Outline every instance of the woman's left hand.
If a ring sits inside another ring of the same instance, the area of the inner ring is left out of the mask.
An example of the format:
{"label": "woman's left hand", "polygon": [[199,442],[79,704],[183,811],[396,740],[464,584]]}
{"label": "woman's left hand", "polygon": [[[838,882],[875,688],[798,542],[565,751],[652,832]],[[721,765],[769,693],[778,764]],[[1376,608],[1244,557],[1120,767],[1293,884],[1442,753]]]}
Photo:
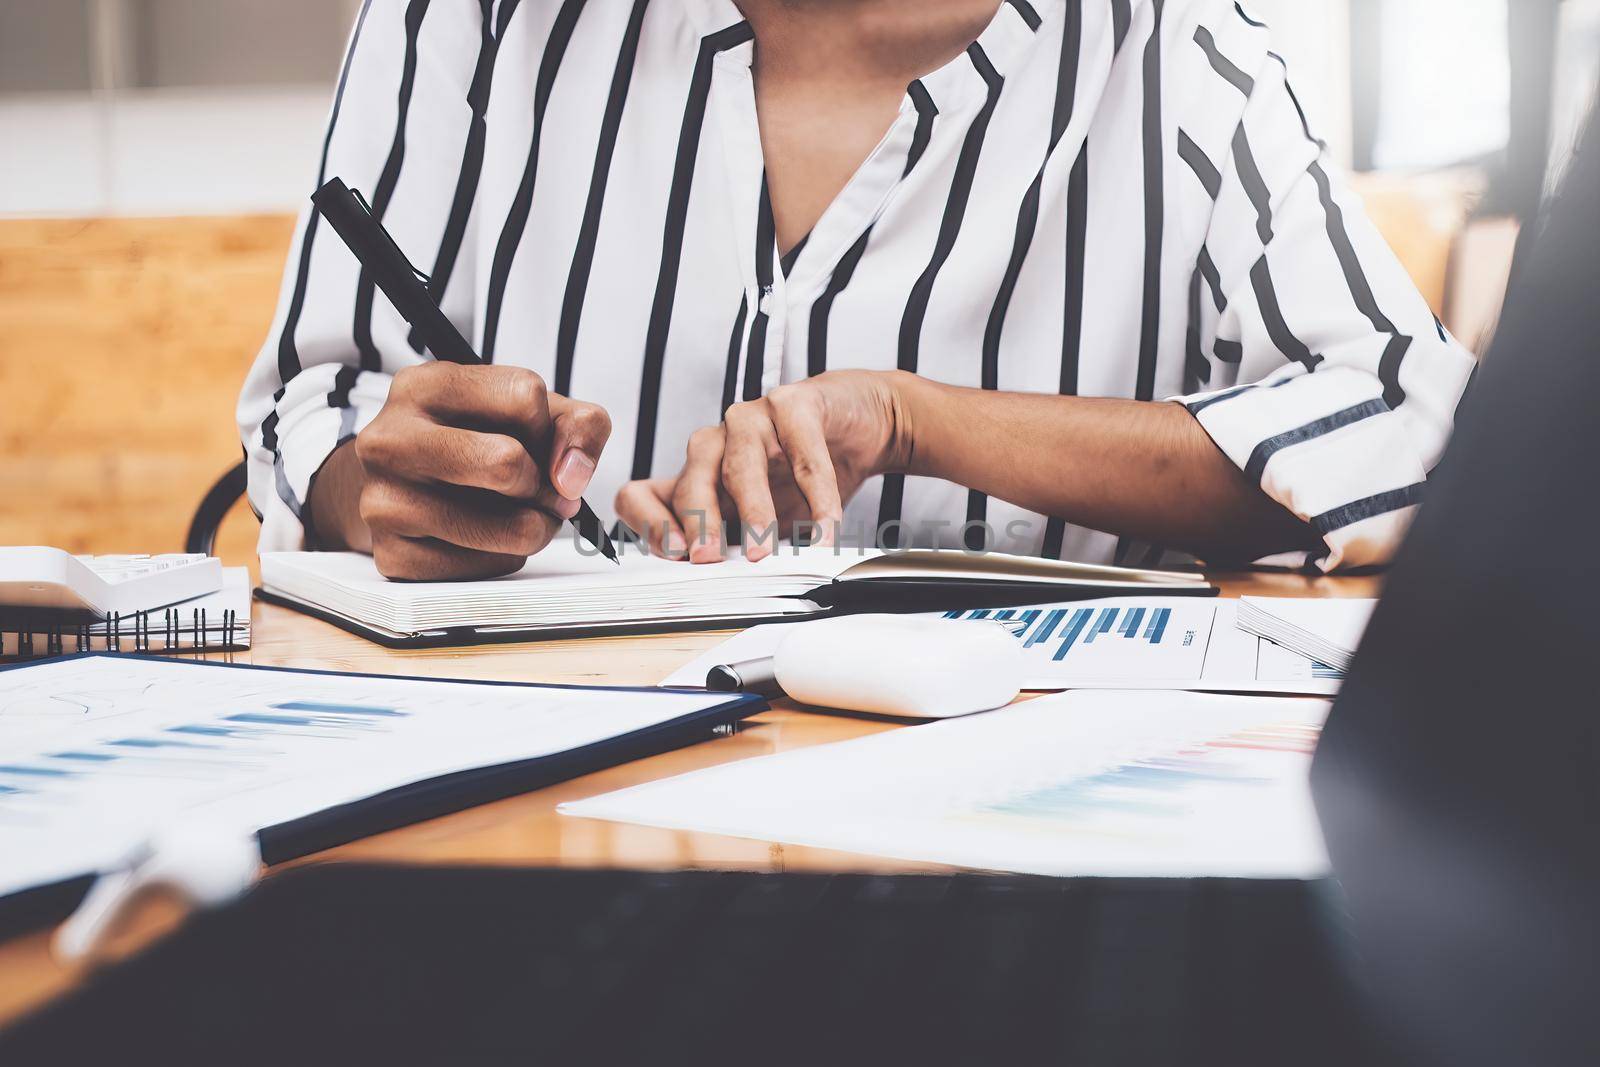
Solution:
{"label": "woman's left hand", "polygon": [[677,477],[635,481],[624,486],[616,498],[617,513],[630,527],[645,534],[653,552],[672,558],[688,557],[693,563],[722,560],[724,521],[738,522],[750,560],[770,555],[780,532],[806,520],[818,526],[821,544],[832,543],[846,503],[868,477],[906,468],[913,450],[905,397],[911,376],[902,372],[831,371],[801,382],[780,386],[763,398],[730,406],[721,425],[699,429],[690,438],[686,463]]}

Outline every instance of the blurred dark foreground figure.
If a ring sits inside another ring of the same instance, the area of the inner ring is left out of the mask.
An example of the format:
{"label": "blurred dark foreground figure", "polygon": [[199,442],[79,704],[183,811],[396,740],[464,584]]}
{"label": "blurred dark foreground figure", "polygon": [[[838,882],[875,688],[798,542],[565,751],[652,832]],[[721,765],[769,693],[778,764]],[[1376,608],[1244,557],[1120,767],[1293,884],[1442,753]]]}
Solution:
{"label": "blurred dark foreground figure", "polygon": [[1498,337],[1461,410],[1456,438],[1430,485],[1429,500],[1403,548],[1318,751],[1313,776],[1320,817],[1353,920],[1355,974],[1403,1063],[1568,1065],[1600,1063],[1600,699],[1595,695],[1600,646],[1600,495],[1600,129],[1594,117],[1530,256],[1520,263]]}
{"label": "blurred dark foreground figure", "polygon": [[1202,1064],[1235,1067],[1366,1065],[1336,987],[1336,962],[1319,930],[1317,887],[1289,882],[1068,880],[977,875],[783,875],[706,871],[671,873],[562,870],[409,869],[336,865],[272,877],[238,905],[193,919],[181,932],[0,1038],[0,1063],[8,1067],[89,1063],[188,1065],[380,1064],[483,1065],[739,1064],[772,1065]]}

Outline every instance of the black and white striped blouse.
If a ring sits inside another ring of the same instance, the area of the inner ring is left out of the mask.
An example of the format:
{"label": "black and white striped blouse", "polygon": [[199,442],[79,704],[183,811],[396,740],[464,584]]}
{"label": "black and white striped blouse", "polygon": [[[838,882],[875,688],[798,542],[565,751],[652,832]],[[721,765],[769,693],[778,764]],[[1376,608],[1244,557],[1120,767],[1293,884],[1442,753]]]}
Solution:
{"label": "black and white striped blouse", "polygon": [[[1180,396],[1228,458],[1325,537],[1328,566],[1374,563],[1391,554],[1445,445],[1473,360],[1441,327],[1359,207],[1332,177],[1262,24],[1229,0],[1007,0],[965,54],[910,84],[896,120],[801,246],[780,258],[767,199],[752,80],[753,32],[730,0],[366,0],[339,80],[317,179],[339,176],[365,193],[453,318],[488,359],[535,368],[559,392],[606,406],[616,427],[588,496],[603,514],[625,480],[677,472],[691,431],[718,422],[727,405],[830,368],[908,369],[952,384],[1004,390],[1152,399]],[[334,234],[306,215],[293,244],[275,326],[245,386],[238,412],[266,551],[301,546],[308,484],[329,453],[377,414],[393,372],[420,359],[417,341]],[[961,545],[966,521],[986,520],[994,549],[1104,562],[1118,553],[1116,537],[1040,517],[938,480],[892,477],[870,481],[847,507],[846,522]]]}

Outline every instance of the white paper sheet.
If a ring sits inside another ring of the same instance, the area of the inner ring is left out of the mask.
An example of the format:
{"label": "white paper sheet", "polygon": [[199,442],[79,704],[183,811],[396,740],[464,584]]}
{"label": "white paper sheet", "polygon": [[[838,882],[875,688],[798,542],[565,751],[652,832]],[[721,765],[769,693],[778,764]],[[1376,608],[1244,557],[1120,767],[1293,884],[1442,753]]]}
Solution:
{"label": "white paper sheet", "polygon": [[1377,604],[1377,599],[1314,599],[1242,597],[1239,626],[1298,654],[1315,658],[1340,669],[1348,668]]}
{"label": "white paper sheet", "polygon": [[564,814],[993,870],[1051,875],[1313,878],[1326,873],[1327,860],[1308,790],[1309,761],[1329,704],[1318,700],[1205,694],[1108,691],[1063,694],[972,717],[900,729],[871,737],[751,759],[560,806]]}
{"label": "white paper sheet", "polygon": [[0,894],[91,872],[172,819],[193,813],[246,833],[447,773],[544,756],[640,730],[721,703],[725,695],[565,689],[236,669],[218,665],[91,656],[0,672]]}
{"label": "white paper sheet", "polygon": [[[1000,621],[1012,627],[1026,648],[1024,690],[1041,691],[1088,688],[1178,690],[1329,695],[1336,693],[1343,674],[1240,630],[1236,625],[1236,601],[1185,597],[1129,597],[993,611],[948,613],[944,617]],[[744,631],[677,670],[662,683],[669,686],[703,686],[710,667],[773,655],[784,636],[802,623],[761,625]]]}

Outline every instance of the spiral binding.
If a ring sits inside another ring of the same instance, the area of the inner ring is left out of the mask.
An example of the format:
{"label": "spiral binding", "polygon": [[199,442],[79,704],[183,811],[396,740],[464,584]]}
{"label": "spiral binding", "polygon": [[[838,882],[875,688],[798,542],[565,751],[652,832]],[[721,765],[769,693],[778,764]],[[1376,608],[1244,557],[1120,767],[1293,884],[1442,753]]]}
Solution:
{"label": "spiral binding", "polygon": [[[209,641],[212,620],[206,609],[192,609],[187,620],[180,609],[167,608],[162,611],[158,643],[153,638],[153,612],[140,612],[125,618],[118,612],[99,623],[51,621],[35,628],[23,629],[0,624],[0,656],[7,658],[31,658],[37,655],[54,656],[68,654],[69,638],[73,654],[100,651],[119,653],[230,651],[241,648],[237,612],[229,608],[221,614],[220,642],[213,644]],[[15,633],[17,640],[15,653],[5,653],[3,637]],[[36,639],[42,640],[42,649],[36,646]],[[125,636],[132,646],[124,645]]]}

